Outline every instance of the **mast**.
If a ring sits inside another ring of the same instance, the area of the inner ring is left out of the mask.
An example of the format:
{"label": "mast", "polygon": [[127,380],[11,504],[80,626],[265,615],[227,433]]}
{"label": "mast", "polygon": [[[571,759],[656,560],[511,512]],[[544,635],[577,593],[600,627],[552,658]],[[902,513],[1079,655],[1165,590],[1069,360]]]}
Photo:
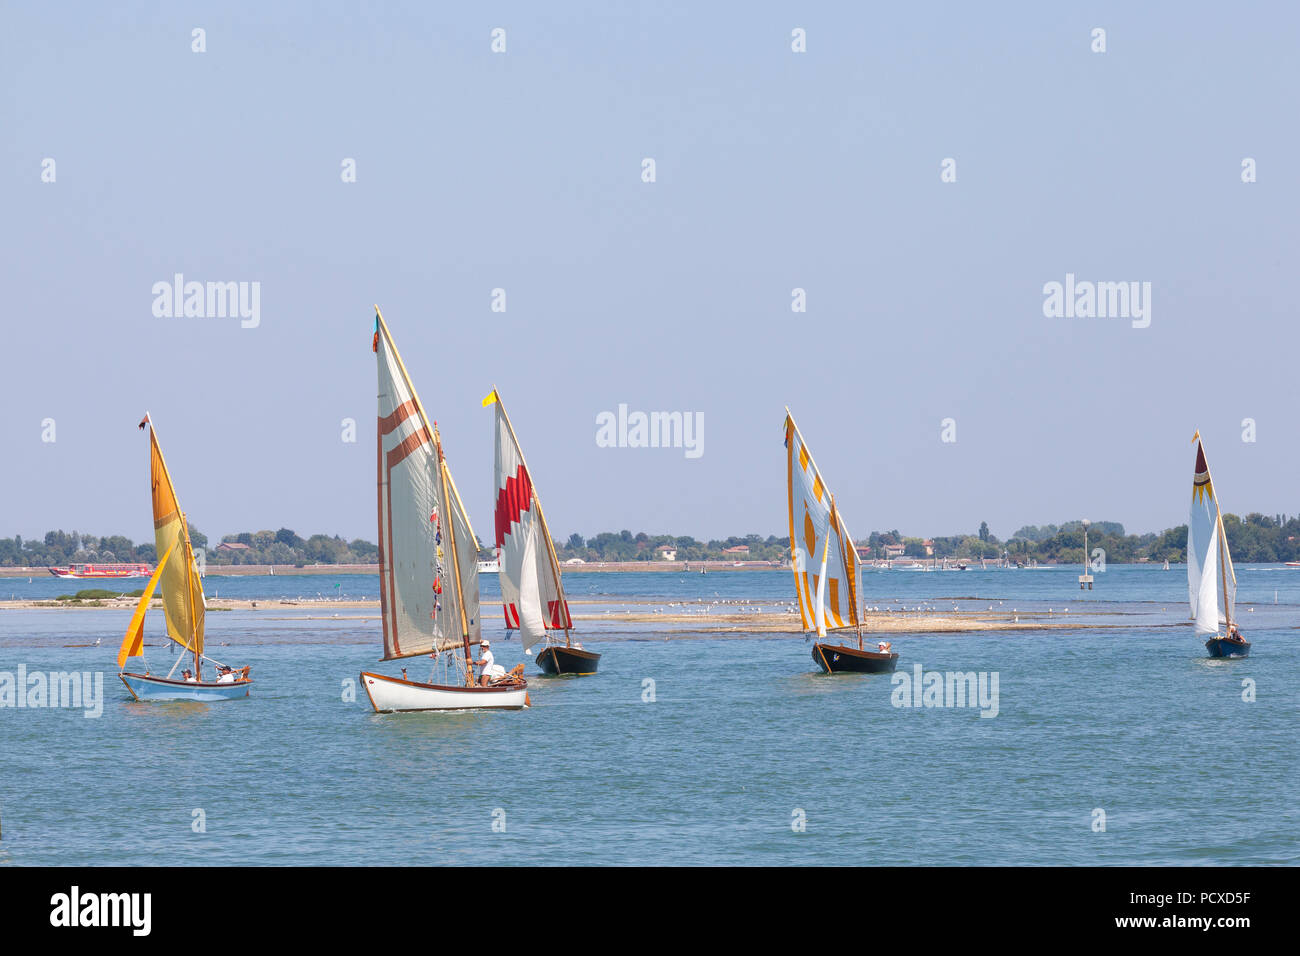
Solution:
{"label": "mast", "polygon": [[466,666],[466,686],[473,686],[473,664],[469,640],[469,630],[465,608],[459,564],[459,558],[455,538],[454,517],[451,513],[450,500],[447,495],[447,469],[440,440],[440,435],[436,423],[432,432],[439,464],[439,475],[443,501],[447,507],[449,547],[452,557],[454,579],[456,584],[457,600],[461,625]]}

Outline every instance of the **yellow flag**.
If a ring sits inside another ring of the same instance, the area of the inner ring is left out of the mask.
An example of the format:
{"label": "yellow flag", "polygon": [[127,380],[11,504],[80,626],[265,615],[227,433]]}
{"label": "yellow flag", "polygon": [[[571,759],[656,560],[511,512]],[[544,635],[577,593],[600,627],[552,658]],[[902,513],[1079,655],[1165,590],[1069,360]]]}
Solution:
{"label": "yellow flag", "polygon": [[148,606],[171,552],[167,551],[163,556],[144,590],[136,610],[129,625],[117,658],[118,667],[123,668],[128,657],[141,655],[143,646],[143,623]]}
{"label": "yellow flag", "polygon": [[487,407],[497,402],[498,398],[495,388],[482,400],[482,407]]}

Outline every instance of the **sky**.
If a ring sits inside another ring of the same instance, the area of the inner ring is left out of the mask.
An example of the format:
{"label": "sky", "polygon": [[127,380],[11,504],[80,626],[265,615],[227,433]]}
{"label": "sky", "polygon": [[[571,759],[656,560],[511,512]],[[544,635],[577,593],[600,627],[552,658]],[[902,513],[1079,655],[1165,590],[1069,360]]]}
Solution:
{"label": "sky", "polygon": [[[492,412],[479,403],[495,384],[511,415],[556,538],[622,529],[703,537],[786,533],[783,415],[789,405],[852,533],[954,534],[1092,518],[1148,532],[1185,522],[1198,427],[1225,511],[1300,511],[1295,481],[1300,75],[1300,12],[1289,4],[641,3],[129,3],[115,6],[2,2],[0,9],[0,285],[3,295],[0,536],[37,536],[52,528],[149,540],[148,441],[134,426],[149,410],[189,520],[210,537],[267,528],[375,539],[376,366],[370,343],[377,302],[426,405],[480,538],[492,533]],[[623,406],[703,417],[701,449],[600,447],[596,419]],[[1149,319],[1045,316],[1045,286],[1081,281],[1150,283]],[[155,285],[185,281],[259,283],[256,327],[236,317],[157,315]]]}

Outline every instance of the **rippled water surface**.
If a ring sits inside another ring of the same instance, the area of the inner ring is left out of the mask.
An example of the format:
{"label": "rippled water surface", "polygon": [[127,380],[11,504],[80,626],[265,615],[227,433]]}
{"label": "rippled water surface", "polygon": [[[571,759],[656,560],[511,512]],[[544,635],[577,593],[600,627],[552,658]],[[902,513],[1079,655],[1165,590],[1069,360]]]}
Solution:
{"label": "rippled water surface", "polygon": [[[997,677],[996,717],[977,707],[905,707],[889,676],[827,677],[817,672],[803,638],[698,639],[682,626],[589,622],[582,638],[604,655],[596,678],[548,681],[501,631],[490,577],[484,580],[485,614],[500,662],[528,661],[532,708],[517,713],[379,716],[349,694],[360,668],[379,667],[377,610],[313,608],[218,612],[209,615],[209,650],[216,658],[253,665],[256,684],[247,700],[209,705],[131,703],[112,660],[130,613],[116,610],[0,610],[0,673],[82,671],[102,674],[102,716],[88,718],[74,709],[0,707],[0,864],[543,863],[1122,864],[1300,863],[1296,732],[1300,715],[1300,570],[1240,567],[1239,613],[1255,650],[1248,660],[1210,661],[1186,625],[1186,571],[1112,566],[1091,593],[1077,591],[1076,570],[867,573],[868,603],[880,607],[1058,615],[1101,628],[897,636],[901,672],[975,672]],[[571,574],[566,579],[577,613],[605,614],[627,604],[669,614],[727,601],[761,616],[793,596],[788,574],[772,572]],[[207,591],[225,597],[377,597],[376,577],[207,578]],[[67,582],[0,578],[0,597],[51,597],[69,590]],[[171,662],[166,648],[147,648],[155,671]],[[161,621],[150,620],[147,641],[160,644]]]}

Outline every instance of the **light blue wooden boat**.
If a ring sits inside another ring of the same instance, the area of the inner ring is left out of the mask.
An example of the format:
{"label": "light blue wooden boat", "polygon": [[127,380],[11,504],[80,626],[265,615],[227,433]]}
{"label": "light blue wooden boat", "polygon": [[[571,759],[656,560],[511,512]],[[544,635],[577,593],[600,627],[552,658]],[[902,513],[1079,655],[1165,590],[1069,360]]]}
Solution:
{"label": "light blue wooden boat", "polygon": [[136,701],[182,701],[209,702],[238,699],[249,696],[252,679],[243,679],[232,683],[196,682],[123,672],[119,676]]}

